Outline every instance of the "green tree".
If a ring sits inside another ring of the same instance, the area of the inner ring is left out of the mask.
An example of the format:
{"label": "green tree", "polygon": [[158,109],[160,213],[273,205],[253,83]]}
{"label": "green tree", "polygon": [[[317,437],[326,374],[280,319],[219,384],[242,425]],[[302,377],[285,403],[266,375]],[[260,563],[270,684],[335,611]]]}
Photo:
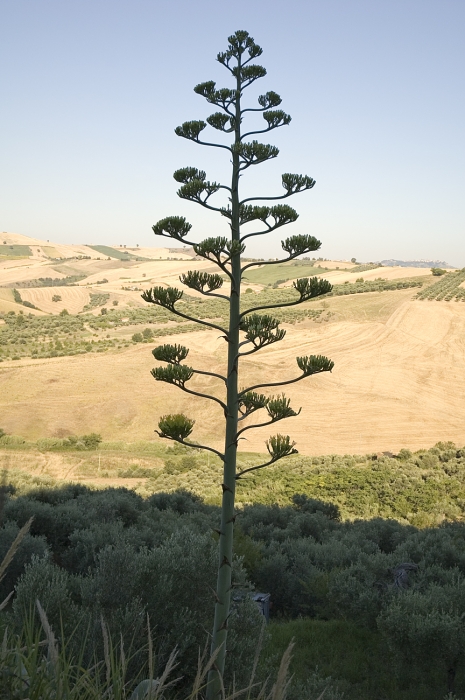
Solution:
{"label": "green tree", "polygon": [[102,435],[95,433],[91,433],[82,436],[81,441],[83,442],[86,449],[97,449],[99,445],[102,441]]}
{"label": "green tree", "polygon": [[[219,331],[227,342],[228,354],[226,371],[222,374],[197,370],[183,363],[190,351],[182,345],[162,345],[153,350],[154,359],[167,363],[152,370],[154,379],[169,383],[192,395],[210,399],[221,405],[225,418],[225,445],[223,453],[207,445],[199,446],[219,456],[224,466],[222,488],[222,511],[219,542],[219,561],[214,624],[212,638],[212,653],[217,653],[216,666],[209,678],[207,697],[212,700],[219,696],[224,669],[227,631],[230,611],[235,491],[236,483],[245,473],[265,467],[297,451],[289,436],[277,433],[265,443],[270,457],[266,462],[238,471],[237,466],[238,439],[249,429],[274,423],[297,414],[284,394],[269,397],[258,390],[286,385],[312,375],[332,370],[333,362],[324,356],[306,356],[295,358],[300,372],[294,379],[253,385],[239,390],[238,381],[240,359],[283,339],[286,333],[268,312],[278,306],[274,304],[240,309],[241,279],[246,271],[258,265],[270,265],[291,260],[320,248],[321,242],[311,235],[294,235],[281,242],[286,257],[265,262],[241,262],[246,239],[270,233],[298,219],[298,213],[286,204],[256,204],[260,201],[283,200],[294,194],[313,188],[315,182],[311,177],[287,173],[282,175],[283,195],[239,198],[239,180],[249,168],[276,158],[279,152],[275,146],[258,142],[252,137],[289,124],[291,117],[279,108],[281,97],[272,90],[258,97],[258,107],[243,107],[244,90],[266,74],[266,69],[251,62],[263,52],[246,31],[238,31],[228,38],[228,49],[216,58],[229,71],[233,84],[232,88],[218,88],[213,80],[195,86],[194,91],[220,110],[207,117],[206,121],[187,121],[175,129],[177,135],[198,144],[222,149],[232,164],[231,185],[207,180],[205,172],[194,167],[185,167],[174,172],[174,178],[180,185],[178,196],[217,213],[229,222],[230,236],[208,238],[199,243],[186,239],[192,226],[184,217],[172,216],[161,220],[153,226],[154,233],[194,247],[196,255],[216,264],[229,283],[229,293],[219,292],[224,282],[224,276],[194,270],[181,275],[180,282],[209,298],[218,298],[229,304],[229,322],[226,327],[190,316],[175,305],[184,294],[178,288],[157,286],[144,292],[143,300],[169,310],[180,317]],[[182,414],[170,414],[160,418],[157,432],[162,437],[188,445],[195,421]],[[314,276],[294,282],[295,300],[279,306],[293,306],[331,291],[331,284]],[[226,390],[225,400],[188,388],[188,382],[196,374],[208,375],[222,382]],[[265,122],[264,128],[250,131],[243,130],[243,120],[247,112],[261,114]],[[203,140],[201,135],[207,125],[228,136],[230,145]],[[254,425],[239,427],[239,422],[258,411],[265,411],[265,417]],[[212,204],[211,196],[226,193],[228,204]],[[258,231],[242,233],[242,226],[253,223],[260,225]]]}

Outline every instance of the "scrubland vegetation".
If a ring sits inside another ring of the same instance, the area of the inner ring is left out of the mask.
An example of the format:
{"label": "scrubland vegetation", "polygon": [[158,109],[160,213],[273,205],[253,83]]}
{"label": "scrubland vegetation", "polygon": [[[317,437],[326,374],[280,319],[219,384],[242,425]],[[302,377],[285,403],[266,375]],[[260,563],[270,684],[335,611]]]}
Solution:
{"label": "scrubland vegetation", "polygon": [[[295,493],[311,493],[315,498],[333,503],[339,510],[344,520],[367,519],[381,517],[420,527],[439,525],[444,520],[462,520],[465,516],[465,452],[450,443],[438,443],[435,447],[413,453],[402,449],[397,456],[378,454],[356,455],[331,455],[311,457],[296,455],[286,458],[282,466],[272,465],[260,474],[251,473],[239,481],[237,492],[238,503],[289,506]],[[42,462],[39,457],[46,454],[63,455],[64,470],[73,478],[100,479],[140,479],[135,490],[144,497],[163,491],[189,490],[210,505],[218,505],[220,501],[217,486],[221,470],[220,459],[179,445],[167,446],[159,442],[140,442],[129,444],[102,441],[100,434],[91,434],[61,438],[43,438],[34,443],[17,436],[4,434],[0,439],[0,447],[3,464],[9,464],[9,480],[20,491],[36,486],[54,484],[58,474],[46,472],[41,474],[34,468],[34,462]],[[263,455],[241,452],[237,458],[241,470],[254,465]],[[19,468],[22,462],[27,472]]]}
{"label": "scrubland vegetation", "polygon": [[[236,688],[247,685],[263,621],[248,591],[270,592],[273,607],[255,680],[263,684],[293,637],[296,643],[290,668],[293,678],[288,696],[291,700],[316,700],[326,688],[324,698],[355,700],[442,699],[448,692],[465,693],[463,608],[465,604],[465,451],[448,442],[413,454],[405,449],[398,455],[289,457],[284,465],[240,481],[235,535],[234,602],[230,628],[228,684],[235,673]],[[179,665],[171,678],[182,677],[163,697],[187,698],[197,675],[198,650],[204,648],[210,621],[216,562],[219,464],[179,446],[168,448],[152,442],[125,446],[100,442],[98,435],[37,442],[36,449],[68,452],[75,449],[95,460],[97,446],[108,465],[112,455],[127,453],[127,460],[137,464],[142,455],[158,465],[140,474],[138,493],[124,488],[96,489],[77,484],[54,483],[52,478],[11,470],[3,490],[3,521],[0,533],[0,561],[22,526],[33,516],[31,527],[0,584],[0,601],[14,589],[15,594],[1,614],[2,635],[6,633],[2,654],[2,682],[12,698],[25,698],[15,676],[19,661],[34,674],[33,685],[50,683],[45,630],[35,603],[38,598],[58,642],[60,673],[84,693],[57,697],[102,697],[108,687],[105,655],[111,654],[111,685],[126,683],[127,698],[142,678],[150,678],[148,635],[151,639],[153,677],[160,676],[175,646]],[[0,440],[3,450],[14,451],[22,445],[20,439],[5,435]],[[246,453],[241,466],[252,465],[259,456]],[[24,451],[34,447],[23,442]]]}

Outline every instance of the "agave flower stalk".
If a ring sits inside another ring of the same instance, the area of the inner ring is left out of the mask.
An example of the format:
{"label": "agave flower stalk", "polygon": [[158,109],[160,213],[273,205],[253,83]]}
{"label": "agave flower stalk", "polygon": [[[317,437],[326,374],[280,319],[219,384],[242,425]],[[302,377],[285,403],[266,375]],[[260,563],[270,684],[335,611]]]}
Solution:
{"label": "agave flower stalk", "polygon": [[[257,196],[241,200],[239,192],[240,179],[249,168],[276,158],[280,151],[275,147],[252,138],[289,124],[292,118],[280,109],[281,97],[272,90],[258,97],[258,107],[243,107],[244,91],[257,80],[267,75],[264,67],[251,62],[262,54],[262,49],[246,31],[238,31],[228,38],[228,49],[217,56],[217,61],[227,69],[233,82],[232,88],[217,88],[213,80],[195,86],[194,91],[219,110],[203,120],[189,121],[176,128],[176,134],[197,144],[223,149],[232,166],[230,185],[207,180],[206,172],[190,166],[175,171],[174,178],[180,184],[178,195],[220,215],[229,222],[230,236],[208,238],[198,243],[189,239],[191,225],[184,217],[173,216],[162,219],[152,227],[155,234],[192,246],[197,255],[215,264],[223,274],[211,274],[194,270],[180,276],[181,283],[205,296],[225,299],[229,307],[228,323],[223,327],[210,321],[197,319],[185,313],[177,304],[184,292],[172,287],[153,287],[142,294],[146,301],[162,307],[181,317],[219,331],[227,344],[227,360],[224,375],[199,370],[183,364],[189,349],[179,345],[163,345],[153,350],[154,358],[167,364],[151,371],[155,380],[169,383],[190,394],[215,401],[224,411],[224,451],[189,441],[195,421],[182,414],[167,414],[160,419],[157,432],[161,437],[214,452],[223,462],[222,499],[217,586],[211,652],[215,660],[208,677],[207,700],[217,700],[221,695],[226,654],[226,643],[231,604],[231,579],[236,485],[244,474],[264,467],[297,452],[289,435],[275,434],[265,443],[270,460],[239,472],[237,466],[238,439],[243,432],[297,415],[284,394],[269,396],[257,393],[256,389],[283,386],[318,373],[332,370],[333,362],[322,355],[295,358],[300,372],[294,379],[239,388],[240,359],[284,338],[285,331],[271,314],[261,313],[284,305],[267,305],[241,311],[241,283],[245,272],[254,266],[276,264],[319,249],[321,242],[311,235],[293,235],[282,241],[283,259],[258,263],[241,261],[247,238],[268,234],[297,220],[298,213],[285,203],[267,205],[262,202],[286,199],[292,195],[312,189],[316,182],[309,176],[286,173],[282,175],[283,194],[275,196]],[[292,306],[329,293],[331,289],[329,282],[314,277],[295,281],[296,299],[283,306]],[[217,377],[225,385],[225,400],[189,389],[188,382],[196,373]],[[247,113],[262,114],[265,128],[246,132],[243,123]],[[203,137],[207,125],[229,136],[229,143],[217,143]],[[240,422],[257,411],[265,411],[264,419],[254,425],[240,426]],[[217,205],[215,197],[224,193],[228,196],[228,206]],[[241,227],[252,222],[259,230],[242,234]],[[227,293],[222,291],[225,280],[230,288]]]}

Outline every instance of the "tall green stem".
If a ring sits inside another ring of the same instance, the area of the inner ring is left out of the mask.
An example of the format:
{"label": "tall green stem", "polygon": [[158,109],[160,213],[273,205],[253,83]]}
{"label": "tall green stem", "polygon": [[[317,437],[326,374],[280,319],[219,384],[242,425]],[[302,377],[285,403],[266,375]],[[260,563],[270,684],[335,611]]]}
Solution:
{"label": "tall green stem", "polygon": [[[207,700],[217,700],[220,694],[225,663],[228,622],[230,607],[232,574],[233,540],[237,452],[238,402],[238,365],[241,273],[241,257],[239,251],[232,254],[231,265],[230,313],[228,355],[227,390],[227,409],[225,439],[222,508],[222,517],[219,544],[219,566],[217,582],[215,613],[211,649],[212,655],[219,649],[214,670],[209,673],[207,692]],[[232,241],[240,241],[239,194],[239,155],[234,151],[233,160],[231,207],[231,227]],[[241,112],[240,101],[241,93],[241,57],[239,54],[235,108],[235,143],[239,145],[241,137]]]}

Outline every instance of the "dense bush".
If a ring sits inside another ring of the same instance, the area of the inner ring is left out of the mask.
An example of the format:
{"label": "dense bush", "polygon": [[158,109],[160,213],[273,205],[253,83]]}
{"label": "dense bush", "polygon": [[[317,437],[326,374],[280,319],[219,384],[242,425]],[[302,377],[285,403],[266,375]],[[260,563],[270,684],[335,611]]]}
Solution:
{"label": "dense bush", "polygon": [[96,433],[91,433],[86,435],[78,436],[71,435],[65,438],[40,438],[36,443],[39,450],[48,450],[46,451],[67,449],[78,450],[96,450],[102,441],[101,435]]}
{"label": "dense bush", "polygon": [[[212,528],[215,521],[212,510],[187,493],[155,496],[145,501],[133,492],[122,489],[94,492],[80,486],[71,486],[64,489],[39,489],[24,497],[8,496],[4,508],[5,526],[0,532],[0,555],[4,554],[21,524],[34,516],[31,531],[0,590],[4,594],[16,583],[15,599],[8,616],[10,624],[19,632],[24,619],[34,610],[35,600],[39,598],[53,628],[72,638],[77,649],[87,640],[87,659],[103,651],[100,620],[102,615],[115,641],[122,635],[126,648],[144,646],[147,633],[147,614],[154,634],[158,662],[162,667],[173,648],[177,647],[186,678],[192,679],[197,667],[198,651],[206,642],[205,630],[210,626],[212,598],[217,566],[217,550]],[[238,680],[248,673],[261,626],[261,617],[256,605],[247,596],[239,598],[231,619],[231,648],[234,661],[230,669]],[[240,559],[234,563],[235,585],[245,590],[248,585]]]}

